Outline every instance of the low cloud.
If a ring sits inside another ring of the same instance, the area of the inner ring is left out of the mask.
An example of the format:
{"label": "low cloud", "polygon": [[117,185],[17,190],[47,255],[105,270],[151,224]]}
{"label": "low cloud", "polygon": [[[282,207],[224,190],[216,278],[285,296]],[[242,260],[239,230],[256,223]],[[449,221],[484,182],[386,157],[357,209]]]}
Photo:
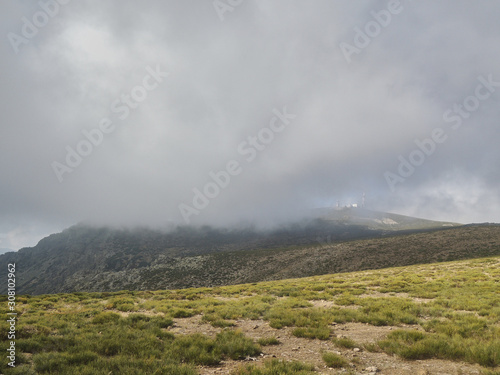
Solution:
{"label": "low cloud", "polygon": [[[229,161],[237,159],[242,169],[199,213],[190,217],[193,224],[226,225],[252,221],[269,224],[300,217],[308,208],[358,200],[365,192],[367,207],[433,219],[463,222],[500,221],[499,164],[499,92],[495,89],[453,132],[442,114],[475,93],[479,77],[489,77],[500,83],[499,52],[500,5],[492,2],[443,1],[439,3],[402,1],[388,23],[381,18],[390,2],[335,2],[265,1],[243,2],[221,16],[211,2],[182,1],[177,3],[118,1],[99,3],[58,1],[59,9],[47,18],[34,36],[13,48],[11,32],[22,37],[25,23],[44,10],[40,4],[55,4],[57,0],[41,2],[7,2],[0,4],[3,41],[0,45],[0,109],[3,115],[0,142],[0,248],[33,245],[41,236],[84,220],[104,224],[165,226],[185,223],[179,204],[192,204],[193,189],[203,190],[213,174],[226,169]],[[400,155],[406,159],[417,146],[415,141],[430,137],[435,128],[446,128],[448,137],[410,175],[391,189],[383,173],[397,173]],[[53,170],[54,161],[65,165],[69,147],[75,150],[86,134],[100,127],[103,118],[111,118],[115,127],[61,180]],[[269,125],[274,110],[285,108],[296,117],[248,162],[237,147]],[[355,45],[356,33],[375,22],[381,25],[362,49],[346,58],[341,43]],[[135,92],[135,105],[123,120],[112,110],[114,101]],[[148,67],[169,73],[154,90],[141,91]]]}

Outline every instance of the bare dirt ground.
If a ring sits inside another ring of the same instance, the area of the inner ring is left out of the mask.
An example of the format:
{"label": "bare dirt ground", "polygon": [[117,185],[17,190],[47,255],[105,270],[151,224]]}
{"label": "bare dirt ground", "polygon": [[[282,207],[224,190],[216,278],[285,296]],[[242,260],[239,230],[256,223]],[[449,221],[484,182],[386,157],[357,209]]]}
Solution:
{"label": "bare dirt ground", "polygon": [[[255,358],[248,358],[242,361],[225,361],[217,367],[199,367],[201,375],[230,375],[242,364],[249,363],[260,364],[266,359],[275,358],[286,360],[296,360],[314,365],[319,374],[347,374],[351,374],[412,375],[479,375],[482,367],[461,362],[438,360],[407,361],[384,353],[370,353],[360,348],[348,349],[338,347],[330,340],[313,340],[291,336],[292,328],[274,329],[269,326],[268,322],[261,320],[237,320],[234,327],[239,329],[247,336],[255,340],[265,337],[276,337],[282,343],[276,346],[263,346],[261,355]],[[383,338],[396,327],[377,327],[360,323],[332,324],[332,337],[347,337],[360,344],[374,342]],[[182,319],[175,319],[175,324],[169,331],[178,334],[186,334],[199,333],[214,336],[222,329],[201,322],[201,315]],[[326,366],[321,357],[322,351],[328,351],[343,355],[350,363],[350,369],[333,369]],[[406,326],[410,329],[418,329],[418,326]]]}

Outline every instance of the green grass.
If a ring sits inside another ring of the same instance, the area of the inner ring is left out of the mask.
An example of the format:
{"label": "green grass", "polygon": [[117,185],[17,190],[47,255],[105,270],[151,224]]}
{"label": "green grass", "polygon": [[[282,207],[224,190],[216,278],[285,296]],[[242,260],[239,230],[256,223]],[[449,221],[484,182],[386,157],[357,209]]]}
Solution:
{"label": "green grass", "polygon": [[238,331],[230,330],[225,330],[219,333],[218,332],[215,342],[218,348],[222,353],[224,355],[234,360],[245,359],[246,357],[250,357],[258,355],[261,351],[259,346],[255,344],[252,340],[244,336],[244,334]]}
{"label": "green grass", "polygon": [[314,366],[295,361],[289,362],[281,361],[275,359],[265,362],[263,366],[249,365],[242,367],[236,371],[235,375],[313,375],[317,374],[314,370]]}
{"label": "green grass", "polygon": [[273,336],[271,337],[261,338],[257,340],[258,344],[262,346],[278,345],[282,343],[275,337]]}
{"label": "green grass", "polygon": [[386,339],[379,342],[378,344],[382,350],[392,354],[396,354],[405,359],[414,360],[420,360],[433,358],[437,358],[453,360],[464,360],[473,363],[477,363],[483,366],[494,367],[500,365],[500,340],[499,336],[487,341],[482,341],[480,336],[476,339],[465,339],[459,335],[431,334],[418,331],[408,330],[397,330],[390,333]]}
{"label": "green grass", "polygon": [[210,323],[213,327],[224,328],[230,327],[234,326],[234,323],[230,321],[220,318],[220,316],[213,314],[208,314],[203,316],[201,320],[201,321]]}
{"label": "green grass", "polygon": [[331,331],[328,327],[321,326],[319,327],[298,327],[294,329],[293,328],[292,334],[297,337],[307,338],[312,339],[316,339],[325,340],[329,339]]}
{"label": "green grass", "polygon": [[[31,296],[17,296],[18,321],[16,327],[17,368],[11,369],[4,360],[0,364],[0,372],[4,374],[123,374],[159,374],[190,375],[199,373],[198,366],[218,366],[226,359],[240,360],[259,355],[262,346],[281,344],[275,336],[266,335],[253,341],[237,330],[240,320],[265,320],[276,330],[289,329],[294,336],[311,340],[327,340],[336,334],[334,323],[358,322],[376,326],[389,325],[399,327],[377,343],[363,345],[367,351],[382,351],[409,360],[436,358],[480,364],[487,374],[497,374],[500,363],[500,296],[499,292],[500,262],[499,257],[481,259],[285,280],[211,288],[139,292],[83,293]],[[242,366],[237,374],[312,374],[311,366],[292,362],[271,361],[262,366]],[[214,336],[173,334],[172,329],[177,320],[198,316],[202,323],[210,323],[218,333]],[[361,346],[347,338],[331,338],[337,347],[349,349]],[[8,325],[4,319],[0,323],[0,337],[7,337]],[[324,363],[336,363],[332,353],[324,353]],[[5,352],[7,341],[1,340],[0,349]],[[2,295],[0,304],[6,304],[7,297]]]}
{"label": "green grass", "polygon": [[341,337],[343,338],[333,338],[332,340],[337,346],[348,349],[352,349],[356,347],[360,348],[360,345],[356,344],[356,342],[351,339],[346,337]]}
{"label": "green grass", "polygon": [[325,352],[322,354],[322,358],[325,363],[328,367],[335,368],[339,368],[348,367],[349,363],[345,358],[340,355],[333,353],[329,352]]}

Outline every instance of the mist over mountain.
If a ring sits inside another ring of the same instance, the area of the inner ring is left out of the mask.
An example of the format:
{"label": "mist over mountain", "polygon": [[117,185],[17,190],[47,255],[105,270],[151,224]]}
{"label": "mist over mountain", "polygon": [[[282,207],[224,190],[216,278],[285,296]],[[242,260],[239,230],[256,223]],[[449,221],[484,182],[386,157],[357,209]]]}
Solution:
{"label": "mist over mountain", "polygon": [[271,226],[299,220],[304,210],[317,207],[360,203],[363,192],[369,209],[454,222],[500,222],[499,111],[500,61],[500,4],[490,1],[447,0],[438,2],[399,1],[391,2],[318,0],[313,3],[293,0],[235,2],[223,12],[214,8],[214,3],[189,0],[176,2],[117,0],[96,3],[54,0],[57,10],[46,12],[45,1],[4,1],[0,3],[0,28],[4,37],[0,47],[0,83],[2,122],[0,126],[0,247],[19,249],[81,221],[100,226],[147,226],[157,228],[187,224],[227,227],[233,224],[255,222],[257,226]]}
{"label": "mist over mountain", "polygon": [[[340,243],[414,233],[441,230],[461,226],[455,223],[439,222],[352,207],[315,210],[313,215],[301,221],[269,229],[251,227],[231,228],[180,226],[164,231],[147,228],[115,228],[79,224],[43,239],[34,247],[21,249],[17,252],[0,255],[0,263],[16,263],[16,286],[19,293],[54,293],[79,290],[113,290],[127,288],[135,289],[191,286],[201,282],[198,276],[192,276],[198,281],[189,281],[183,276],[186,272],[195,275],[200,270],[196,264],[203,264],[215,274],[226,273],[237,274],[241,260],[251,257],[276,253],[279,258],[288,253],[293,260],[292,252],[304,249],[328,248]],[[281,262],[268,267],[270,274],[280,275]],[[217,281],[210,277],[211,283],[225,283],[244,280],[231,277]],[[259,273],[245,271],[248,279],[260,279]],[[311,274],[319,272],[317,266],[310,269]]]}

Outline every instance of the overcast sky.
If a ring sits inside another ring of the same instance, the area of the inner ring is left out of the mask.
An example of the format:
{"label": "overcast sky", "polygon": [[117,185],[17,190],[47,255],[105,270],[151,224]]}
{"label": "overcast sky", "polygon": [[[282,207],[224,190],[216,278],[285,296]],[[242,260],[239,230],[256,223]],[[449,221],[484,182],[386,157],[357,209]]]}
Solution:
{"label": "overcast sky", "polygon": [[294,217],[308,208],[360,202],[363,192],[369,208],[432,219],[462,222],[500,222],[500,130],[500,2],[490,1],[335,1],[255,0],[103,1],[7,0],[0,2],[0,114],[0,249],[35,245],[42,237],[84,220],[101,224],[165,226],[178,223],[223,225],[255,221],[267,224]]}

